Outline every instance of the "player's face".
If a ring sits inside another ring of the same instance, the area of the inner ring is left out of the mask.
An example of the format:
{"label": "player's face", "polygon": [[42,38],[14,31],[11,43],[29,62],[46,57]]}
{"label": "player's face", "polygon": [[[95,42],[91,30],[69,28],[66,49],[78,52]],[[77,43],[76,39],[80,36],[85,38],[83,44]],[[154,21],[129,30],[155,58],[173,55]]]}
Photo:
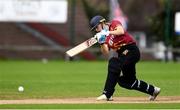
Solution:
{"label": "player's face", "polygon": [[96,32],[100,32],[104,29],[109,30],[109,26],[104,23],[102,23],[98,25],[95,30]]}
{"label": "player's face", "polygon": [[95,28],[96,32],[101,32],[99,31],[103,30],[103,24],[99,24],[96,28],[96,30]]}

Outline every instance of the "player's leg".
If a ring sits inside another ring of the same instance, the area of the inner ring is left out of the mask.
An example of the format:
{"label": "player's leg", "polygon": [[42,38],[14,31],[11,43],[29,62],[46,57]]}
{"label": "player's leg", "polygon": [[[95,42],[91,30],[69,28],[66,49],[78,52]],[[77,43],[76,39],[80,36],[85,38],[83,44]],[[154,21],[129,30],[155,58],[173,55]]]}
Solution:
{"label": "player's leg", "polygon": [[124,87],[125,88],[133,90],[137,90],[144,93],[149,94],[151,96],[150,99],[151,100],[155,100],[155,99],[160,92],[160,88],[159,88],[147,83],[147,82],[140,80],[136,79],[136,77],[135,64],[132,64],[128,65],[127,67],[127,65],[122,68],[123,76],[119,78],[118,82],[120,86]]}
{"label": "player's leg", "polygon": [[135,64],[132,63],[124,66],[123,65],[122,71],[124,76],[123,76],[121,80],[122,80],[122,83],[126,83],[129,84],[130,88],[129,86],[130,89],[134,89],[148,94],[153,95],[154,90],[154,86],[152,86],[152,85],[140,80],[138,80],[136,79],[136,75]]}
{"label": "player's leg", "polygon": [[119,75],[120,75],[120,71],[121,71],[118,65],[119,65],[119,62],[117,58],[111,58],[109,61],[108,68],[108,72],[104,88],[103,94],[96,99],[99,100],[109,100],[113,94],[115,90],[115,87],[117,83]]}
{"label": "player's leg", "polygon": [[160,88],[157,92],[157,87],[154,87],[154,86],[143,81],[139,80],[136,79],[136,67],[135,67],[137,62],[138,62],[140,58],[140,54],[139,50],[136,46],[132,46],[127,48],[128,52],[129,53],[124,54],[120,54],[119,57],[119,58],[121,62],[121,68],[123,75],[123,76],[119,78],[118,82],[120,86],[124,87],[124,88],[137,90],[144,93],[148,94],[152,96],[154,96],[154,100],[159,93],[160,92]]}

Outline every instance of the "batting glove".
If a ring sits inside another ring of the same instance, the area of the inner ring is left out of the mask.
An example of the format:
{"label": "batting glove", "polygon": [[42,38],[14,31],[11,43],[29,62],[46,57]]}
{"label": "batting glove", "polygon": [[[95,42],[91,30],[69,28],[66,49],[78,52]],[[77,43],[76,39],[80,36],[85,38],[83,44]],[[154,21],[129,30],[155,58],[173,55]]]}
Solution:
{"label": "batting glove", "polygon": [[101,34],[101,32],[100,32],[95,35],[97,38],[98,43],[101,44],[105,43],[106,37],[106,36]]}
{"label": "batting glove", "polygon": [[109,33],[111,33],[107,30],[103,30],[99,33],[101,33],[101,35],[109,36]]}

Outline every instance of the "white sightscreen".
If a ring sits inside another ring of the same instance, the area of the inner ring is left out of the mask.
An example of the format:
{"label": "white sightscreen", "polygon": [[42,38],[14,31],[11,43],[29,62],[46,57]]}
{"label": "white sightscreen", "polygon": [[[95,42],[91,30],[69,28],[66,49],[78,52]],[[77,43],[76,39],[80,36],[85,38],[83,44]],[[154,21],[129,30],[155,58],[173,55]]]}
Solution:
{"label": "white sightscreen", "polygon": [[175,32],[179,34],[180,34],[180,12],[177,12],[175,15]]}
{"label": "white sightscreen", "polygon": [[67,21],[67,17],[68,5],[67,0],[0,0],[0,21],[21,22],[45,22],[60,23],[64,23]]}

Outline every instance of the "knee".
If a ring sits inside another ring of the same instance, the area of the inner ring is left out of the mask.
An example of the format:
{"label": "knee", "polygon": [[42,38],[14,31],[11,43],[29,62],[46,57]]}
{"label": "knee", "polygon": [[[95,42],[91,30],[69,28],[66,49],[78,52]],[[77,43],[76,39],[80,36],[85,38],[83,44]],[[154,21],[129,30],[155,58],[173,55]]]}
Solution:
{"label": "knee", "polygon": [[126,83],[119,83],[120,86],[127,89],[131,90],[132,89],[130,85]]}
{"label": "knee", "polygon": [[136,86],[136,80],[121,80],[117,82],[119,83],[118,84],[122,87],[130,90],[135,88],[133,87]]}

